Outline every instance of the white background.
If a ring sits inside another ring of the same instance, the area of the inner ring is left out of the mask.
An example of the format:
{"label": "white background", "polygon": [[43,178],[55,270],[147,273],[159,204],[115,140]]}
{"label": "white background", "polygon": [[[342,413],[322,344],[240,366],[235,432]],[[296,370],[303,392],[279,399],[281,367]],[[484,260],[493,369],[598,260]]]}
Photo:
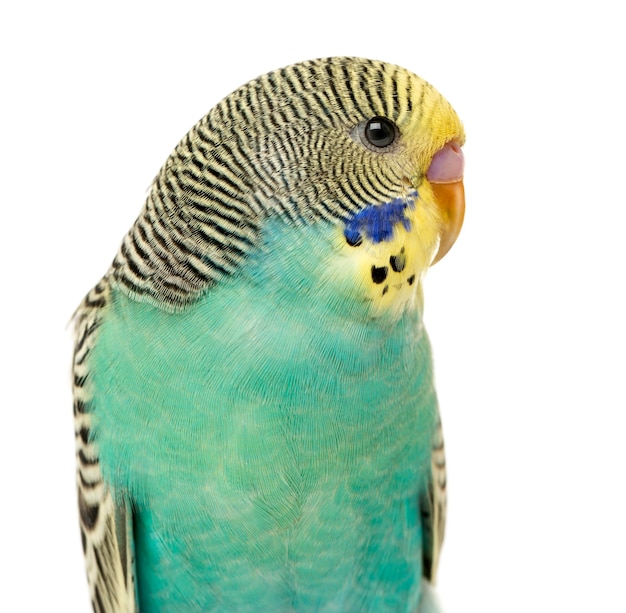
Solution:
{"label": "white background", "polygon": [[449,465],[449,520],[438,589],[448,612],[626,611],[625,395],[624,238],[626,111],[623,20],[616,3],[446,1],[357,3],[316,1],[309,4],[213,2],[124,3],[10,2],[0,15],[1,107],[0,227],[1,273],[0,556],[1,567],[0,611],[88,611],[88,601],[77,522],[69,370],[71,343],[66,325],[84,294],[107,269],[125,232],[135,219],[150,182],[180,137],[221,98],[254,76],[296,61],[330,55],[365,56],[401,64],[429,80],[450,100],[465,123],[467,216],[464,231],[452,252],[430,272],[426,287],[426,316],[434,348]]}

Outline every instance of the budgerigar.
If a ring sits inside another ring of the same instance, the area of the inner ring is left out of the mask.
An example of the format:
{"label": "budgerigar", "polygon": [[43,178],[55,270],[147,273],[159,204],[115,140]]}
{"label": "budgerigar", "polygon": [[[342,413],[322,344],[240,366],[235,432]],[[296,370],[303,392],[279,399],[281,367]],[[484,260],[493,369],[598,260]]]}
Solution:
{"label": "budgerigar", "polygon": [[463,220],[463,126],[450,105],[432,86],[403,68],[378,61],[352,58],[329,58],[292,65],[253,80],[221,101],[183,137],[153,182],[146,203],[105,276],[86,297],[75,315],[74,399],[81,529],[92,602],[96,611],[188,612],[235,611],[419,611],[436,570],[445,524],[445,461],[429,344],[422,320],[422,277],[429,266],[447,252],[458,234]]}

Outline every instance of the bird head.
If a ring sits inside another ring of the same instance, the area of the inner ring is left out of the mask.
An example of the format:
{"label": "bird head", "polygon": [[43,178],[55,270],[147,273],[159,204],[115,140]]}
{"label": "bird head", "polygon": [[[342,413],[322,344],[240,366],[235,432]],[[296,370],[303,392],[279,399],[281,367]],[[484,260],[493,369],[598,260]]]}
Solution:
{"label": "bird head", "polygon": [[[148,288],[146,294],[162,293],[161,301],[181,303],[237,269],[263,242],[263,232],[273,218],[290,227],[309,228],[326,221],[335,229],[337,258],[357,278],[360,291],[380,308],[413,300],[423,272],[447,253],[460,231],[464,214],[463,155],[464,132],[461,122],[449,103],[427,82],[405,69],[379,61],[341,57],[308,61],[283,68],[254,79],[225,98],[187,134],[174,151],[156,178],[146,207],[155,209],[164,226],[171,225],[185,247],[180,276],[172,278],[177,269],[172,253],[163,268],[168,277],[158,268],[150,278],[156,289]],[[177,289],[189,285],[190,291]]]}

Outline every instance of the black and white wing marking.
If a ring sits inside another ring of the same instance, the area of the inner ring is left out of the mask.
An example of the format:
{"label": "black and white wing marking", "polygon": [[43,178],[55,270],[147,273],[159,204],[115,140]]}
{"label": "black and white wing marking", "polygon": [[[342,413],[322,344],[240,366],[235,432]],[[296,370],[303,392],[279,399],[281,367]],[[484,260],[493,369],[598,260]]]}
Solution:
{"label": "black and white wing marking", "polygon": [[431,478],[428,490],[421,501],[422,526],[424,531],[423,572],[425,578],[434,583],[436,579],[439,557],[444,537],[446,517],[446,468],[444,442],[441,422],[439,422],[434,435],[431,454]]}
{"label": "black and white wing marking", "polygon": [[108,283],[105,279],[88,294],[75,315],[75,343],[73,369],[74,416],[77,463],[77,478],[81,536],[93,609],[97,613],[133,613],[137,610],[134,574],[134,559],[132,529],[132,510],[129,502],[115,500],[102,478],[97,449],[90,435],[94,405],[89,369],[89,355],[95,343],[98,328],[108,297]]}

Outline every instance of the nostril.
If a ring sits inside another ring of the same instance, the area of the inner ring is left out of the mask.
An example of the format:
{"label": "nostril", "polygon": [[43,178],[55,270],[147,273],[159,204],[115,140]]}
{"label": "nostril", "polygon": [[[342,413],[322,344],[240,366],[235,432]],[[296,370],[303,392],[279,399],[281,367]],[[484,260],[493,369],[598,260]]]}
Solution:
{"label": "nostril", "polygon": [[427,179],[432,182],[437,183],[451,183],[459,181],[463,178],[464,164],[464,158],[463,153],[460,147],[457,143],[451,142],[446,145],[434,155],[427,173]]}

